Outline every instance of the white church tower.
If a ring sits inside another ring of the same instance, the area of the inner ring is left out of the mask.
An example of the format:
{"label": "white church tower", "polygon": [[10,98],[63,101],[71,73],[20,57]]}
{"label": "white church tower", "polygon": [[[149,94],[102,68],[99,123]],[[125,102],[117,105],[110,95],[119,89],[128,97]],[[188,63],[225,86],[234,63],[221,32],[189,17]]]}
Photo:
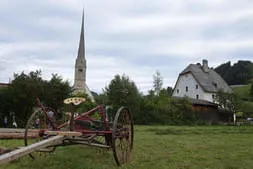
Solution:
{"label": "white church tower", "polygon": [[79,44],[78,53],[75,64],[75,70],[74,87],[74,94],[82,93],[86,93],[91,100],[93,102],[94,102],[94,98],[86,83],[86,72],[87,66],[86,68],[85,50],[84,32],[84,13],[83,11],[82,17],[82,21],[80,39]]}

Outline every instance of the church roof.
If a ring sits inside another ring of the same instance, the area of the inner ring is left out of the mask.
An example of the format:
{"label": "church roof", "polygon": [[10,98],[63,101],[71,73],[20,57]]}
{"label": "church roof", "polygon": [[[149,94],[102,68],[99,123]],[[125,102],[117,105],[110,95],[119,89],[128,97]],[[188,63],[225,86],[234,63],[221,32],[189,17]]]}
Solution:
{"label": "church roof", "polygon": [[205,65],[203,64],[202,66],[199,62],[198,64],[191,64],[184,69],[180,74],[181,75],[188,74],[186,73],[191,73],[195,79],[203,89],[204,91],[209,92],[218,92],[218,90],[223,90],[221,91],[231,93],[232,91],[232,90],[224,80],[221,76],[212,69],[208,68],[207,64],[205,68]]}

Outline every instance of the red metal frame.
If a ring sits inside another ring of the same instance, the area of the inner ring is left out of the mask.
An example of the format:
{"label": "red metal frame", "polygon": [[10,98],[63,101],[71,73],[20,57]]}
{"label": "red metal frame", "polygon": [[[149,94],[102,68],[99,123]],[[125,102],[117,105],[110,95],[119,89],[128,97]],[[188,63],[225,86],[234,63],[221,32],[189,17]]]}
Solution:
{"label": "red metal frame", "polygon": [[[90,116],[95,112],[99,112],[100,116],[101,116],[102,122],[104,125],[105,130],[94,130],[94,131],[87,129],[85,129],[77,127],[74,131],[81,132],[84,134],[95,134],[101,136],[105,135],[106,134],[112,134],[112,132],[110,129],[108,121],[106,118],[105,110],[103,106],[101,105],[99,105],[94,108],[86,112],[79,115],[73,119],[74,121],[77,120],[81,120],[87,122],[93,121],[97,121],[98,120]],[[46,117],[55,129],[55,130],[59,130],[64,127],[70,124],[67,123],[69,122],[66,122],[62,124],[58,125],[54,126],[54,124],[53,123],[49,117],[48,117],[46,107],[41,103],[39,98],[37,98],[38,105],[39,105],[42,110],[45,114]]]}
{"label": "red metal frame", "polygon": [[[36,136],[35,143],[37,141],[48,139],[52,136],[57,135],[58,131],[62,131],[62,133],[71,134],[68,136],[64,135],[65,139],[61,143],[53,144],[49,146],[47,145],[41,152],[45,151],[50,152],[54,151],[56,146],[64,146],[77,144],[81,144],[103,148],[112,149],[116,163],[120,165],[129,161],[130,157],[133,147],[133,123],[132,118],[130,112],[128,108],[124,107],[119,108],[115,115],[113,122],[112,121],[108,121],[107,117],[106,106],[99,105],[92,109],[75,117],[73,116],[76,111],[76,107],[74,107],[74,103],[70,101],[72,108],[69,121],[62,124],[59,124],[56,118],[51,118],[51,116],[48,112],[49,109],[42,104],[38,98],[37,100],[38,104],[45,115],[43,120],[47,123],[46,125],[41,127],[38,131],[39,132]],[[34,117],[37,118],[37,113],[41,113],[36,111],[32,114],[27,123],[25,131],[25,145],[28,146],[34,143],[28,143],[29,137],[28,138],[29,129],[34,130]],[[70,135],[75,133],[74,131],[78,132],[78,136]],[[51,132],[45,133],[49,130],[53,130],[57,132]],[[69,132],[63,131],[67,129],[71,131]],[[33,158],[35,157],[31,154],[28,154]]]}

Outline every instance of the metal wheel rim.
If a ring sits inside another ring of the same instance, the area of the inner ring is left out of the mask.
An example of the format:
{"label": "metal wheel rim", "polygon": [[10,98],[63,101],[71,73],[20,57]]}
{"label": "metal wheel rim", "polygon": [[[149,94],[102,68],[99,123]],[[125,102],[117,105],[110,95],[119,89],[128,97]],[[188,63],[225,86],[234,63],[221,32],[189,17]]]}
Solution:
{"label": "metal wheel rim", "polygon": [[117,112],[114,119],[112,135],[113,139],[112,138],[113,143],[112,145],[114,157],[117,164],[119,166],[122,164],[127,163],[130,161],[133,147],[134,132],[133,129],[133,122],[129,109],[124,107],[121,107]]}
{"label": "metal wheel rim", "polygon": [[[45,134],[42,138],[42,136],[39,136],[39,132],[35,131],[37,130],[39,131],[43,130],[43,128],[35,129],[34,130],[34,135],[30,133],[30,135],[29,136],[29,132],[33,131],[32,130],[30,127],[34,125],[35,125],[34,121],[37,115],[38,117],[39,115],[44,112],[40,109],[39,109],[32,113],[32,114],[28,120],[26,126],[24,134],[24,142],[25,146],[31,145],[32,143],[31,143],[27,140],[32,139],[29,137],[34,137],[34,139],[35,139],[33,143],[39,142],[40,141],[44,139],[48,138]],[[53,152],[55,149],[55,147],[51,147],[40,151],[35,151],[38,152]],[[33,159],[35,159],[35,153],[30,153],[29,156]],[[48,123],[46,120],[46,117],[42,117],[46,121],[43,121],[47,127]],[[49,129],[44,126],[45,131]],[[52,123],[51,125],[53,125]],[[40,119],[41,121],[41,118]]]}

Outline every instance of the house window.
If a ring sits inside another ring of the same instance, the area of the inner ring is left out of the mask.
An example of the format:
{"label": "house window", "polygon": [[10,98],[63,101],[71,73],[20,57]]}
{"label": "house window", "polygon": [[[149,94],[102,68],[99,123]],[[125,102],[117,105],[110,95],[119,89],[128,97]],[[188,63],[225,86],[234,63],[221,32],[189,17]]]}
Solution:
{"label": "house window", "polygon": [[215,99],[215,95],[213,93],[212,95],[212,99],[214,100]]}
{"label": "house window", "polygon": [[197,90],[199,86],[197,85],[199,84],[196,84],[196,88]]}
{"label": "house window", "polygon": [[177,93],[179,93],[179,89],[177,89]]}
{"label": "house window", "polygon": [[217,83],[213,82],[213,84],[217,89]]}
{"label": "house window", "polygon": [[196,95],[196,99],[199,99],[199,95]]}
{"label": "house window", "polygon": [[186,92],[188,92],[188,86],[186,86]]}

